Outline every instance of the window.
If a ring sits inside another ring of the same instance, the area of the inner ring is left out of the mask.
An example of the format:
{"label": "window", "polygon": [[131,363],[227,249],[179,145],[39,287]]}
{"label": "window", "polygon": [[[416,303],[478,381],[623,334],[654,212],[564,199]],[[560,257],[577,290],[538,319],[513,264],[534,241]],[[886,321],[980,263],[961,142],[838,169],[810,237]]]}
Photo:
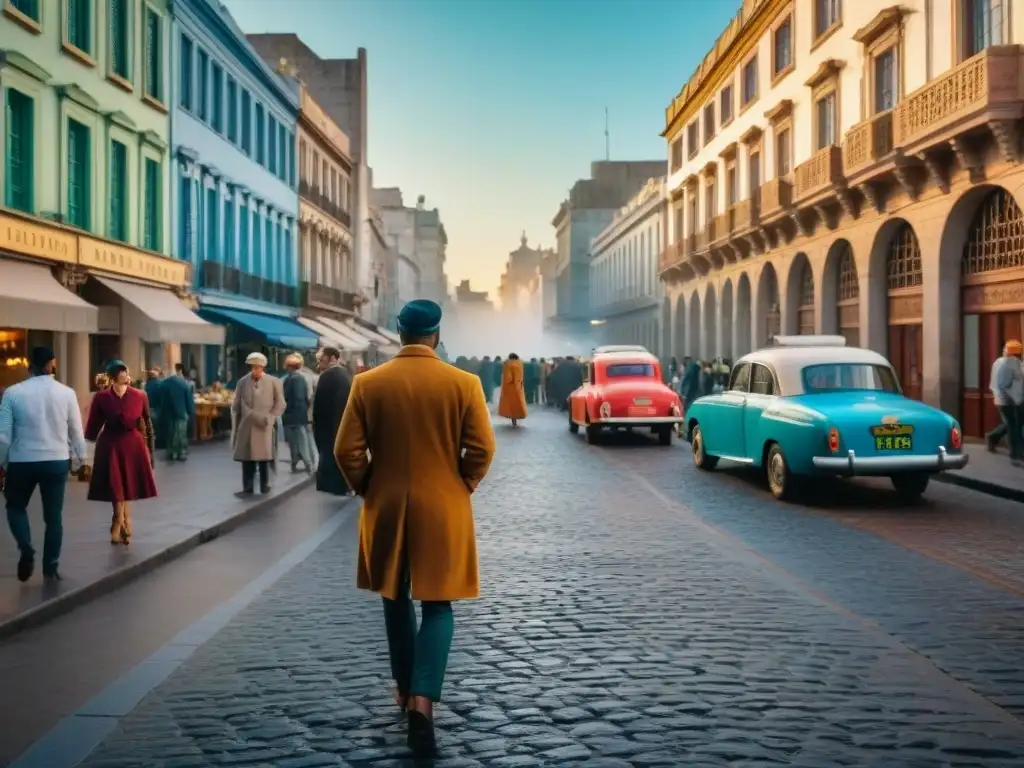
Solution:
{"label": "window", "polygon": [[875,113],[883,112],[894,108],[897,100],[897,82],[896,49],[892,47],[874,57],[873,61],[874,91],[874,105]]}
{"label": "window", "polygon": [[283,180],[287,180],[288,176],[287,163],[287,140],[288,134],[285,128],[284,124],[280,124],[278,128],[278,176]]}
{"label": "window", "polygon": [[180,39],[179,54],[179,76],[180,106],[187,110],[193,110],[193,48],[191,39],[182,34]]}
{"label": "window", "polygon": [[820,98],[816,103],[817,134],[816,138],[817,144],[816,149],[821,150],[828,146],[838,144],[836,115],[837,111],[836,93],[833,91]]}
{"label": "window", "polygon": [[192,179],[186,176],[179,179],[179,205],[180,209],[179,220],[179,259],[192,262]]}
{"label": "window", "polygon": [[92,0],[66,0],[66,37],[68,44],[87,54],[91,54],[92,31],[91,27],[92,15]]}
{"label": "window", "polygon": [[239,206],[239,252],[241,260],[241,267],[242,271],[252,273],[252,255],[249,249],[249,213],[247,205],[243,199]]}
{"label": "window", "polygon": [[749,384],[751,363],[740,363],[733,369],[729,386],[729,391],[738,392],[748,392]]}
{"label": "window", "polygon": [[792,16],[785,19],[773,32],[773,76],[777,78],[785,74],[793,65],[792,32]]}
{"label": "window", "polygon": [[163,103],[162,38],[162,19],[156,12],[147,7],[146,12],[145,45],[145,95],[158,102]]}
{"label": "window", "polygon": [[691,158],[697,155],[699,151],[699,126],[696,119],[687,126],[687,133],[688,155]]}
{"label": "window", "polygon": [[15,10],[24,16],[38,23],[40,20],[40,0],[6,0],[7,4],[11,6]]}
{"label": "window", "polygon": [[238,137],[238,118],[237,95],[237,85],[233,78],[229,76],[227,78],[227,137],[232,143],[237,143]]}
{"label": "window", "polygon": [[278,170],[278,156],[277,151],[278,141],[277,120],[268,113],[267,118],[268,149],[267,151],[267,168],[272,174],[277,174]]}
{"label": "window", "polygon": [[805,391],[809,393],[834,390],[846,390],[850,389],[880,391],[895,393],[900,392],[896,377],[892,369],[882,365],[840,363],[836,364],[822,364],[807,366],[801,371]]}
{"label": "window", "polygon": [[742,87],[741,91],[742,105],[747,106],[758,97],[758,78],[757,57],[755,56],[744,65],[742,72]]}
{"label": "window", "polygon": [[749,153],[748,160],[749,194],[754,199],[761,185],[761,156],[759,151],[753,151]]}
{"label": "window", "polygon": [[1004,5],[1007,0],[964,0],[962,10],[963,36],[962,46],[963,59],[970,58],[991,45],[1003,44],[1004,34]]}
{"label": "window", "polygon": [[129,68],[131,60],[129,26],[129,10],[127,0],[108,0],[109,38],[111,69],[113,74],[126,80],[130,78],[130,72]]}
{"label": "window", "polygon": [[160,226],[161,214],[161,199],[162,176],[160,163],[151,158],[147,157],[144,162],[144,181],[145,185],[144,200],[144,222],[143,247],[152,251],[161,251],[161,230]]}
{"label": "window", "polygon": [[683,160],[682,143],[682,137],[678,137],[672,142],[671,149],[671,168],[672,172],[676,172],[681,168]]}
{"label": "window", "polygon": [[197,116],[205,122],[208,118],[208,95],[209,97],[208,71],[209,55],[201,49],[198,51],[197,64],[198,93]]}
{"label": "window", "polygon": [[714,138],[716,130],[715,117],[715,109],[713,104],[709,104],[704,107],[703,113],[704,129],[704,144],[706,145]]}
{"label": "window", "polygon": [[613,364],[606,367],[605,371],[608,378],[617,378],[636,377],[653,378],[655,375],[655,370],[652,364],[637,363],[621,364]]}
{"label": "window", "polygon": [[308,163],[306,162],[308,153],[308,147],[306,142],[304,139],[300,139],[299,144],[300,174],[300,178],[302,182],[308,182]]}
{"label": "window", "polygon": [[738,201],[738,175],[736,166],[734,164],[729,166],[726,173],[727,185],[726,191],[727,197],[727,205],[730,207]]}
{"label": "window", "polygon": [[688,225],[688,234],[693,235],[697,232],[699,215],[698,200],[696,190],[692,190],[689,195]]}
{"label": "window", "polygon": [[841,19],[840,0],[814,0],[814,35],[815,39],[820,38],[839,25]]}
{"label": "window", "polygon": [[235,256],[235,234],[234,211],[234,203],[233,199],[229,198],[224,201],[223,209],[224,242],[223,255],[225,263],[230,264],[234,264]]}
{"label": "window", "polygon": [[126,145],[113,139],[110,144],[110,171],[109,184],[110,208],[109,235],[112,239],[124,242],[128,240],[128,179],[127,170],[128,166]]}
{"label": "window", "polygon": [[713,180],[709,179],[705,188],[705,222],[706,226],[710,225],[712,221],[717,214],[717,201],[716,186]]}
{"label": "window", "polygon": [[733,119],[733,85],[727,85],[722,90],[720,94],[720,125],[724,127]]}
{"label": "window", "polygon": [[205,224],[206,244],[206,250],[205,257],[207,260],[216,261],[218,256],[219,238],[219,233],[217,225],[218,209],[218,197],[217,190],[213,188],[205,188],[206,220]]}
{"label": "window", "polygon": [[261,218],[258,209],[254,209],[252,215],[252,248],[253,272],[261,276],[265,276],[266,272],[266,267],[263,260],[262,249],[262,233]]}
{"label": "window", "polygon": [[5,201],[7,206],[28,213],[35,213],[34,194],[34,100],[9,86],[6,91],[6,141],[5,145],[6,165],[6,180]]}
{"label": "window", "polygon": [[289,163],[288,178],[287,180],[293,187],[296,183],[296,161],[295,154],[296,150],[295,145],[295,136],[289,133],[288,152],[288,165]]}
{"label": "window", "polygon": [[264,110],[262,105],[258,103],[255,106],[256,136],[255,141],[256,155],[255,153],[256,161],[261,165],[266,165],[266,149],[265,132],[266,128],[264,120]]}
{"label": "window", "polygon": [[243,90],[241,101],[241,146],[242,150],[247,156],[251,156],[252,152],[251,109],[252,111],[251,97],[248,91]]}
{"label": "window", "polygon": [[750,386],[749,389],[751,394],[766,395],[770,396],[775,394],[774,378],[770,369],[763,365],[755,364],[752,367]]}
{"label": "window", "polygon": [[277,265],[275,259],[276,254],[275,249],[276,244],[273,237],[273,225],[269,215],[264,221],[265,232],[266,264],[264,276],[279,282],[279,276],[277,273]]}
{"label": "window", "polygon": [[219,133],[223,132],[223,72],[220,66],[214,63],[211,68],[212,90],[212,128]]}
{"label": "window", "polygon": [[787,128],[777,132],[776,139],[776,177],[782,177],[790,173],[791,169],[791,131]]}
{"label": "window", "polygon": [[82,229],[88,229],[90,225],[90,128],[72,119],[68,119],[68,154],[67,158],[68,174],[68,223]]}

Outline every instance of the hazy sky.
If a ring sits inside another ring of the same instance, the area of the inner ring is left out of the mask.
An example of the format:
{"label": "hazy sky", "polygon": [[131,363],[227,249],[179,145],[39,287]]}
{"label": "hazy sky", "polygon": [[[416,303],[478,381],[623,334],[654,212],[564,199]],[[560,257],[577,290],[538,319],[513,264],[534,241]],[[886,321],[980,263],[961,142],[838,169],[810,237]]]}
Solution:
{"label": "hazy sky", "polygon": [[605,157],[604,110],[609,107],[612,160],[659,159],[667,157],[664,141],[658,135],[664,124],[664,110],[740,6],[738,0],[286,0],[225,0],[233,15],[246,32],[294,31],[322,57],[353,57],[358,46],[367,47],[369,72],[369,158],[376,186],[401,186],[408,205],[423,193],[429,207],[439,207],[448,235],[448,275],[451,286],[468,277],[476,288],[494,291],[507,258],[525,228],[531,244],[555,245],[551,220],[575,179],[589,176],[589,161]]}

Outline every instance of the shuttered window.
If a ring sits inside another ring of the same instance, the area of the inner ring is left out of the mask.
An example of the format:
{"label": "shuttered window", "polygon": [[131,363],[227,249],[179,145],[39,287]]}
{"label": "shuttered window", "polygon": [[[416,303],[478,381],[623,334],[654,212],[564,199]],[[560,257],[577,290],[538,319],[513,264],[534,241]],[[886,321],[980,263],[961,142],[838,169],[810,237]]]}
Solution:
{"label": "shuttered window", "polygon": [[130,66],[131,56],[130,52],[129,15],[128,0],[108,0],[109,40],[112,72],[116,75],[127,80],[130,76]]}
{"label": "shuttered window", "polygon": [[16,11],[37,22],[40,22],[40,4],[39,0],[6,0]]}
{"label": "shuttered window", "polygon": [[235,229],[234,200],[229,198],[224,201],[223,208],[224,243],[223,256],[224,262],[229,265],[234,265],[235,249]]}
{"label": "shuttered window", "polygon": [[161,17],[154,11],[147,7],[146,12],[145,45],[145,94],[159,102],[164,103],[163,92],[162,49],[162,28]]}
{"label": "shuttered window", "polygon": [[276,175],[278,164],[277,148],[278,142],[277,122],[272,116],[268,115],[268,161],[267,168],[271,173]]}
{"label": "shuttered window", "polygon": [[219,242],[217,222],[218,212],[218,207],[217,190],[210,188],[206,188],[206,250],[205,259],[212,261],[218,261]]}
{"label": "shuttered window", "polygon": [[187,110],[193,110],[193,45],[191,39],[182,34],[180,38],[179,53],[179,102],[181,107]]}
{"label": "shuttered window", "polygon": [[5,200],[8,207],[34,214],[34,99],[12,88],[6,90],[6,181]]}
{"label": "shuttered window", "polygon": [[127,242],[128,232],[127,222],[128,218],[128,173],[127,146],[113,139],[110,144],[110,163],[109,188],[110,206],[109,236],[113,239]]}
{"label": "shuttered window", "polygon": [[208,54],[204,51],[200,49],[198,52],[197,63],[198,93],[197,116],[205,122],[208,118],[209,98],[208,72],[209,58]]}
{"label": "shuttered window", "polygon": [[262,221],[258,209],[254,209],[252,213],[252,272],[262,277],[265,275],[266,268],[263,260],[262,247]]}
{"label": "shuttered window", "polygon": [[211,66],[212,90],[212,107],[211,112],[213,129],[219,133],[223,133],[223,71],[219,65],[214,62]]}
{"label": "shuttered window", "polygon": [[238,118],[237,87],[236,82],[228,75],[227,80],[227,138],[235,144],[238,140]]}
{"label": "shuttered window", "polygon": [[160,163],[151,158],[147,157],[144,162],[145,169],[144,178],[145,187],[144,208],[144,230],[143,247],[153,251],[161,251],[161,227],[162,177]]}
{"label": "shuttered window", "polygon": [[92,5],[92,0],[66,0],[66,35],[68,43],[86,53],[91,54],[91,47],[92,31],[91,27]]}
{"label": "shuttered window", "polygon": [[239,206],[239,249],[241,268],[241,272],[252,273],[252,265],[253,263],[252,254],[249,248],[249,213],[247,205],[243,200]]}
{"label": "shuttered window", "polygon": [[72,119],[68,119],[68,127],[67,185],[68,189],[68,221],[71,225],[84,229],[90,229],[90,128]]}

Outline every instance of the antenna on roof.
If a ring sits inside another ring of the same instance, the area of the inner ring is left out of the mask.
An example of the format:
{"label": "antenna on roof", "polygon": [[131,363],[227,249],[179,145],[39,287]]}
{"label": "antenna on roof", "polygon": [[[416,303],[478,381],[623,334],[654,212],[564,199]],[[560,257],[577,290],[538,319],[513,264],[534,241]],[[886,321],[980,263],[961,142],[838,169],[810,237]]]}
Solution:
{"label": "antenna on roof", "polygon": [[604,138],[605,136],[606,161],[610,161],[610,143],[609,120],[609,111],[608,107],[605,107],[605,123]]}

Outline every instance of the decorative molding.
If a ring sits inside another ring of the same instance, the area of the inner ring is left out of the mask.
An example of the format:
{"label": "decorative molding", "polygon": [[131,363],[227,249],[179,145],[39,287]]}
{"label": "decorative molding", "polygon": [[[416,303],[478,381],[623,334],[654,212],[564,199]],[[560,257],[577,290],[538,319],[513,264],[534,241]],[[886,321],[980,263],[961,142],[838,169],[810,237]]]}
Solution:
{"label": "decorative molding", "polygon": [[7,50],[0,50],[0,71],[8,67],[14,68],[45,85],[49,84],[52,78],[49,72],[28,57],[15,50],[5,49]]}
{"label": "decorative molding", "polygon": [[54,269],[56,279],[66,288],[73,291],[78,287],[86,283],[89,276],[85,268],[77,265],[60,265]]}
{"label": "decorative molding", "polygon": [[873,19],[854,33],[853,40],[866,46],[871,44],[889,29],[900,23],[903,17],[912,11],[902,6],[894,5],[879,11]]}
{"label": "decorative molding", "polygon": [[902,189],[912,201],[917,202],[919,195],[918,190],[912,175],[912,167],[905,157],[901,155],[896,156],[893,172]]}
{"label": "decorative molding", "polygon": [[771,123],[774,124],[792,114],[793,102],[791,99],[782,99],[778,104],[764,113],[764,117]]}
{"label": "decorative molding", "polygon": [[222,174],[218,168],[211,163],[206,161],[201,161],[199,164],[204,174],[216,180],[221,179]]}
{"label": "decorative molding", "polygon": [[122,111],[112,111],[104,113],[104,116],[108,121],[128,130],[134,133],[137,131],[137,127],[134,121]]}
{"label": "decorative molding", "polygon": [[988,123],[1005,162],[1015,164],[1019,162],[1020,156],[1020,137],[1019,122],[1015,120],[999,120]]}
{"label": "decorative molding", "polygon": [[730,160],[736,157],[738,150],[738,143],[734,141],[729,144],[719,153],[719,157],[725,160]]}
{"label": "decorative molding", "polygon": [[866,182],[859,185],[858,189],[871,206],[878,212],[882,212],[882,199],[877,189],[870,182]]}
{"label": "decorative molding", "polygon": [[924,164],[932,181],[943,194],[948,194],[950,189],[949,181],[941,162],[934,156],[926,152],[921,152],[916,155],[919,160]]}
{"label": "decorative molding", "polygon": [[718,168],[718,162],[713,160],[708,162],[702,167],[701,172],[705,177],[712,177],[717,176]]}
{"label": "decorative molding", "polygon": [[168,145],[160,135],[151,130],[147,130],[140,133],[143,142],[155,148],[159,149],[162,153],[166,151],[168,147]]}
{"label": "decorative molding", "polygon": [[79,86],[75,84],[60,85],[55,89],[59,97],[63,99],[66,98],[95,113],[100,113],[101,109],[99,102]]}
{"label": "decorative molding", "polygon": [[763,132],[761,128],[755,125],[753,125],[745,132],[740,136],[739,141],[748,146],[760,140],[763,134]]}
{"label": "decorative molding", "polygon": [[968,174],[973,184],[980,182],[984,176],[984,160],[970,145],[965,136],[959,135],[950,140],[950,145],[953,150],[959,164]]}
{"label": "decorative molding", "polygon": [[845,66],[845,61],[830,58],[822,61],[818,68],[805,83],[805,86],[813,89],[839,74]]}

